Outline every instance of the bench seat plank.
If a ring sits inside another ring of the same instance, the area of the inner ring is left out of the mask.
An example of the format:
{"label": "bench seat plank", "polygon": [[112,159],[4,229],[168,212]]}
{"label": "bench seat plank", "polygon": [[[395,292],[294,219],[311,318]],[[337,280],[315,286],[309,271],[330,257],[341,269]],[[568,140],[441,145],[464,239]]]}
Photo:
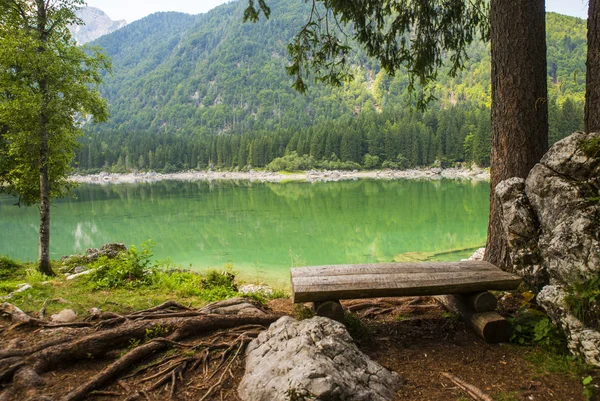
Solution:
{"label": "bench seat plank", "polygon": [[520,277],[504,272],[490,263],[478,261],[459,262],[391,263],[380,264],[315,266],[291,269],[293,302],[315,302],[331,300],[381,297],[438,295],[470,293],[491,290],[509,290],[516,289],[522,281]]}
{"label": "bench seat plank", "polygon": [[293,278],[298,277],[331,276],[353,275],[360,274],[375,274],[406,273],[419,272],[417,273],[444,271],[448,272],[455,271],[485,271],[502,272],[497,267],[490,263],[483,261],[464,261],[460,262],[413,262],[391,263],[364,264],[348,265],[334,265],[312,266],[291,268],[291,274]]}

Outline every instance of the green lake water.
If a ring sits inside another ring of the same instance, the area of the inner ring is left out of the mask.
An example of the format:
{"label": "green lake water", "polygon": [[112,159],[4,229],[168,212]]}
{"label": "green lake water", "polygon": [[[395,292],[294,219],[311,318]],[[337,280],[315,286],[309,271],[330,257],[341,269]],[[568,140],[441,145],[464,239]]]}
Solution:
{"label": "green lake water", "polygon": [[[307,265],[384,262],[395,260],[460,260],[485,243],[488,211],[489,182],[382,180],[358,180],[326,183],[258,183],[225,181],[213,182],[165,182],[131,185],[83,185],[75,190],[75,198],[55,200],[53,204],[51,226],[51,250],[53,258],[84,252],[87,247],[98,247],[107,242],[121,242],[138,245],[150,239],[156,243],[153,249],[156,260],[168,258],[180,266],[201,269],[232,263],[242,279],[280,285],[288,283],[289,267]],[[13,198],[0,195],[0,253],[24,261],[35,260],[37,256],[38,209],[34,207],[15,207]]]}

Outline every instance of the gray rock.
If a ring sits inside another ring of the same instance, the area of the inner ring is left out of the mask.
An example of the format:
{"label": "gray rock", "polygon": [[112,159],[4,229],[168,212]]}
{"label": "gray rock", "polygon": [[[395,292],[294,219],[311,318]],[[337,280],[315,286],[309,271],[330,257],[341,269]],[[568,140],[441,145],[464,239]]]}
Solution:
{"label": "gray rock", "polygon": [[238,394],[243,401],[274,401],[294,399],[304,400],[339,401],[379,401],[392,400],[403,382],[396,373],[389,371],[371,360],[357,348],[348,332],[342,324],[326,318],[318,317],[302,321],[296,321],[289,317],[282,317],[250,344],[246,352],[246,372],[238,388]]}
{"label": "gray rock", "polygon": [[470,261],[474,260],[476,261],[480,261],[484,260],[485,252],[485,248],[479,248],[467,259],[463,259],[463,261]]}
{"label": "gray rock", "polygon": [[600,165],[600,158],[588,158],[580,149],[583,141],[594,136],[598,136],[598,133],[594,133],[586,134],[582,132],[576,132],[570,136],[554,144],[544,156],[540,163],[546,166],[557,174],[572,178],[579,181],[586,180],[593,176],[598,177]]}
{"label": "gray rock", "polygon": [[570,312],[565,300],[565,293],[562,287],[558,286],[548,285],[538,294],[537,298],[538,304],[544,308],[553,321],[560,322],[561,326],[566,333],[568,338],[568,346],[573,354],[584,356],[587,362],[600,367],[600,332],[588,328]]}
{"label": "gray rock", "polygon": [[118,256],[122,252],[127,251],[127,247],[121,243],[110,243],[103,245],[100,249],[94,248],[90,248],[86,250],[86,256],[89,262],[96,260],[102,256],[106,256],[109,258],[114,258]]}
{"label": "gray rock", "polygon": [[77,317],[76,313],[71,309],[65,309],[60,312],[51,316],[51,321],[54,323],[69,323],[74,321],[78,318]]}
{"label": "gray rock", "polygon": [[87,270],[87,267],[83,266],[78,266],[73,270],[74,274],[78,274],[83,272]]}
{"label": "gray rock", "polygon": [[545,270],[540,269],[541,260],[538,245],[539,222],[525,193],[525,179],[514,177],[499,183],[496,188],[495,195],[495,201],[502,216],[504,235],[509,244],[512,263],[512,271],[522,277],[532,286],[540,289],[549,282]]}
{"label": "gray rock", "polygon": [[593,278],[600,273],[600,205],[589,198],[597,196],[600,185],[600,157],[588,158],[581,150],[582,141],[594,137],[600,137],[599,133],[584,134],[578,132],[556,143],[530,172],[526,180],[514,178],[499,183],[496,188],[494,202],[501,211],[504,234],[509,244],[509,254],[513,271],[523,277],[529,284],[542,289],[538,296],[538,301],[555,323],[565,331],[569,340],[569,347],[574,353],[584,357],[588,362],[600,366],[599,347],[600,333],[585,327],[570,311],[564,300],[564,287],[579,279]]}
{"label": "gray rock", "polygon": [[94,317],[96,316],[100,316],[102,314],[102,310],[100,308],[94,307],[90,309],[90,316]]}

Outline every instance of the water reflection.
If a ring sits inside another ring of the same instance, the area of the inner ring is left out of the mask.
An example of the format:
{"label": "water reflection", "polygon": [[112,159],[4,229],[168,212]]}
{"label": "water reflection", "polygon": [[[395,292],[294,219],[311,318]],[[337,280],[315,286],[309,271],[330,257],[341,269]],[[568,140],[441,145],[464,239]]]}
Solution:
{"label": "water reflection", "polygon": [[[229,261],[250,276],[262,275],[275,276],[287,280],[287,268],[294,265],[312,264],[381,262],[390,261],[397,255],[408,253],[432,254],[480,246],[485,242],[489,189],[488,183],[360,180],[331,183],[304,183],[198,182],[187,183],[168,181],[150,184],[93,186],[85,184],[75,191],[76,199],[70,198],[54,202],[52,225],[52,256],[57,257],[111,242],[140,244],[150,238],[156,242],[155,253],[157,258],[168,258],[185,266],[219,266]],[[37,242],[37,208],[14,208],[9,197],[0,197],[0,253],[27,260],[36,258]],[[456,258],[463,255],[451,255],[447,258]]]}

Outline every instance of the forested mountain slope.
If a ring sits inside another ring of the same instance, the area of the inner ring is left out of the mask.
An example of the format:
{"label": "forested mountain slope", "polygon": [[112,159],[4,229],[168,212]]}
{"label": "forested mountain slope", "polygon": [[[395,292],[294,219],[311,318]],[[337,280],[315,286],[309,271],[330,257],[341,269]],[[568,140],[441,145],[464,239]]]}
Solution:
{"label": "forested mountain slope", "polygon": [[[297,0],[271,1],[272,17],[256,24],[242,23],[245,1],[225,4],[205,14],[194,16],[178,13],[157,13],[135,22],[92,43],[104,48],[113,61],[113,75],[107,76],[102,91],[109,101],[111,117],[107,124],[88,128],[84,146],[76,159],[81,169],[176,169],[215,166],[224,167],[265,166],[276,158],[296,151],[311,166],[353,168],[366,162],[370,167],[426,165],[438,160],[450,162],[473,161],[486,166],[489,158],[489,46],[480,42],[473,45],[464,71],[453,79],[442,73],[436,89],[439,98],[425,114],[412,111],[407,103],[407,78],[401,72],[390,78],[360,50],[354,54],[355,80],[339,89],[312,84],[306,96],[295,93],[284,70],[288,62],[286,45],[306,20],[309,5]],[[551,139],[555,140],[580,127],[585,79],[585,20],[550,13],[547,17],[551,124]]]}

